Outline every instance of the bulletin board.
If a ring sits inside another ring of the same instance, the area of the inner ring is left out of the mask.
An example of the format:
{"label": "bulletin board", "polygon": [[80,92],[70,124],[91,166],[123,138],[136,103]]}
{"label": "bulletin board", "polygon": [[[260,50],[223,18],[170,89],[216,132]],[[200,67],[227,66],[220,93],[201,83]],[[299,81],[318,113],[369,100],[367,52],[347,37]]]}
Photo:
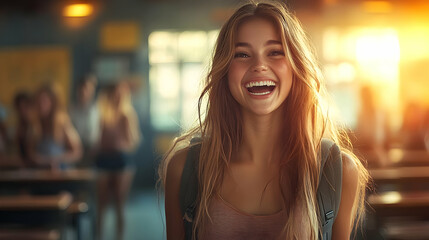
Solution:
{"label": "bulletin board", "polygon": [[129,21],[118,21],[116,22],[109,22],[104,24],[101,29],[100,36],[100,45],[103,51],[120,51],[124,52],[137,50],[140,44],[140,27],[137,22]]}
{"label": "bulletin board", "polygon": [[8,48],[0,48],[0,101],[7,109],[10,117],[10,113],[13,108],[13,99],[16,93],[20,91],[26,91],[33,94],[40,86],[46,83],[53,83],[58,93],[61,104],[67,104],[69,98],[69,94],[71,70],[71,56],[69,47],[63,46],[51,46],[49,47],[30,47]]}

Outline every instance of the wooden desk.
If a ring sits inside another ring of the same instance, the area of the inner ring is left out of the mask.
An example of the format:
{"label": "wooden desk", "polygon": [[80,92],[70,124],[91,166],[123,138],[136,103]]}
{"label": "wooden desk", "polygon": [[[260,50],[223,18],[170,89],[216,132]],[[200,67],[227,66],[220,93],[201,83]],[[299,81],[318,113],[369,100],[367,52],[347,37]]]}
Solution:
{"label": "wooden desk", "polygon": [[95,180],[96,176],[95,171],[88,169],[75,169],[59,171],[54,171],[46,169],[24,169],[20,170],[0,170],[0,183],[5,183],[28,182],[42,182],[46,181],[53,182],[87,181],[91,181]]}
{"label": "wooden desk", "polygon": [[367,216],[367,218],[374,218],[377,228],[377,229],[386,228],[385,232],[387,239],[428,239],[429,235],[428,227],[429,213],[429,191],[422,191],[406,192],[392,191],[379,194],[371,194],[368,198],[368,202],[371,207]]}
{"label": "wooden desk", "polygon": [[429,191],[429,166],[415,166],[413,167],[403,167],[380,169],[375,169],[369,170],[370,176],[372,177],[374,184],[375,192],[394,191],[408,192],[415,191]]}
{"label": "wooden desk", "polygon": [[417,166],[429,166],[429,152],[425,150],[405,150],[398,148],[393,148],[388,151],[387,155],[389,159],[389,166],[392,167],[396,167]]}
{"label": "wooden desk", "polygon": [[60,239],[60,234],[61,233],[56,230],[52,229],[0,229],[0,239],[17,240],[56,240]]}
{"label": "wooden desk", "polygon": [[88,212],[92,226],[95,228],[96,220],[95,210],[96,188],[96,173],[94,170],[86,169],[77,169],[54,172],[50,170],[36,169],[27,169],[23,170],[4,170],[0,171],[0,191],[7,194],[18,194],[22,191],[38,194],[47,195],[57,194],[63,191],[69,191],[77,201],[88,203],[87,207],[89,208]]}
{"label": "wooden desk", "polygon": [[377,208],[399,208],[418,207],[429,208],[429,192],[425,191],[405,192],[392,191],[390,192],[386,192],[379,194],[371,194],[368,198],[368,202],[372,207]]}
{"label": "wooden desk", "polygon": [[397,183],[398,182],[429,182],[429,166],[416,166],[412,167],[403,167],[391,168],[375,169],[369,170],[370,175],[376,183],[379,182]]}
{"label": "wooden desk", "polygon": [[73,199],[71,194],[67,192],[64,192],[57,195],[46,195],[38,196],[30,195],[8,196],[0,196],[0,211],[21,210],[58,210],[63,211],[67,209],[71,204]]}
{"label": "wooden desk", "polygon": [[368,198],[368,202],[375,211],[376,216],[379,221],[387,217],[399,217],[397,216],[406,217],[417,217],[427,219],[429,219],[429,192],[427,191],[399,192],[401,191],[393,191],[389,192],[385,192],[380,194],[371,194]]}
{"label": "wooden desk", "polygon": [[67,210],[72,202],[72,194],[65,192],[55,195],[43,195],[45,196],[30,195],[0,196],[0,226],[6,228],[23,228],[25,229],[35,227],[47,227],[59,230],[61,238],[65,239],[64,231],[69,219],[69,215],[67,214]]}
{"label": "wooden desk", "polygon": [[94,170],[86,169],[76,169],[60,171],[53,171],[46,169],[23,169],[21,170],[0,170],[0,189],[8,194],[17,194],[22,190],[27,190],[39,194],[56,194],[62,191],[67,191],[73,194],[80,192],[86,192],[94,195],[95,189],[96,173]]}

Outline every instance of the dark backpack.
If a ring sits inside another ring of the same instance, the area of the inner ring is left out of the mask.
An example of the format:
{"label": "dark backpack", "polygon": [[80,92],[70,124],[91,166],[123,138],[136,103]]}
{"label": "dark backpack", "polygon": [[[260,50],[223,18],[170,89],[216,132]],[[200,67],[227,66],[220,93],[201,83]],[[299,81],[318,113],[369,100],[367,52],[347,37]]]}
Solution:
{"label": "dark backpack", "polygon": [[[342,163],[341,152],[338,146],[328,139],[323,139],[321,145],[321,169],[320,180],[317,193],[317,198],[319,206],[319,214],[321,222],[321,232],[322,236],[319,235],[319,239],[330,240],[332,235],[332,227],[338,212],[341,198],[342,174]],[[199,156],[201,144],[197,144],[190,147],[184,167],[181,180],[179,198],[180,196],[180,205],[183,216],[185,232],[185,239],[190,240],[192,239],[193,223],[193,219],[195,211],[198,186],[197,173],[197,164]]]}

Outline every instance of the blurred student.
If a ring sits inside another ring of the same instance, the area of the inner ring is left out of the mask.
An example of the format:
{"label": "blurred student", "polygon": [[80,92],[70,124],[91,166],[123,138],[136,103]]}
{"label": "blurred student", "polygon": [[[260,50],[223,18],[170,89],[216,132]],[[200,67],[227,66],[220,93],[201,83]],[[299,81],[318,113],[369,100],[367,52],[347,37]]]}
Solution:
{"label": "blurred student", "polygon": [[99,113],[97,105],[95,103],[94,98],[97,78],[93,75],[87,75],[82,81],[79,85],[77,91],[77,100],[76,104],[71,105],[69,111],[71,120],[79,135],[82,143],[83,149],[83,156],[81,161],[77,165],[80,167],[90,167],[93,162],[93,158],[94,148],[99,136]]}
{"label": "blurred student", "polygon": [[36,92],[36,122],[35,127],[36,133],[34,158],[39,166],[50,167],[55,170],[71,168],[72,164],[79,160],[81,157],[82,152],[80,139],[66,112],[61,109],[58,98],[56,93],[51,85],[44,85]]}
{"label": "blurred student", "polygon": [[37,163],[31,158],[30,154],[32,147],[32,141],[34,133],[32,122],[32,115],[34,111],[32,101],[32,97],[29,93],[25,92],[20,92],[15,95],[14,102],[14,106],[16,113],[17,118],[16,123],[15,142],[17,146],[17,150],[21,161],[22,167],[29,168],[33,168],[37,166]]}
{"label": "blurred student", "polygon": [[427,151],[429,152],[429,108],[426,108],[424,116],[423,126],[424,130],[424,139],[426,150]]}
{"label": "blurred student", "polygon": [[402,146],[405,150],[426,150],[425,141],[425,129],[424,125],[425,119],[425,112],[423,107],[419,103],[410,102],[406,106],[403,116],[403,121],[400,134],[402,136],[400,137]]}
{"label": "blurred student", "polygon": [[6,111],[2,104],[0,102],[0,166],[6,159],[7,146],[9,142],[9,138],[7,133],[5,120],[6,118]]}
{"label": "blurred student", "polygon": [[360,91],[361,103],[360,111],[359,111],[357,127],[355,132],[357,140],[354,146],[356,149],[368,162],[369,167],[382,167],[388,165],[388,160],[386,152],[384,148],[387,130],[386,129],[386,122],[385,117],[381,110],[376,107],[376,103],[372,89],[368,86],[363,86]]}
{"label": "blurred student", "polygon": [[100,111],[101,135],[99,145],[99,153],[96,159],[96,165],[99,170],[98,178],[98,216],[97,233],[99,239],[103,239],[101,235],[102,222],[105,210],[111,195],[115,203],[117,222],[117,228],[116,235],[118,240],[123,239],[124,229],[124,209],[126,201],[135,171],[135,167],[130,155],[137,145],[140,138],[140,134],[137,115],[132,105],[129,87],[126,83],[122,82],[106,87],[103,91],[100,97]]}

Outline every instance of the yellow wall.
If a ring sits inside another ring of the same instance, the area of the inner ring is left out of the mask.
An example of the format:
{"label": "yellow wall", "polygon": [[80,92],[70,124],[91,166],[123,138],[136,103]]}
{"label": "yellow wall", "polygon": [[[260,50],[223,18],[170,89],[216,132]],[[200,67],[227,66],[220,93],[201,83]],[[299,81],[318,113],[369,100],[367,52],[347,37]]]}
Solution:
{"label": "yellow wall", "polygon": [[[31,47],[9,48],[0,49],[0,102],[11,111],[13,107],[13,98],[18,91],[25,91],[32,93],[38,89],[43,83],[54,83],[59,92],[59,99],[63,105],[67,104],[69,94],[71,70],[71,59],[70,48],[63,46],[51,46],[49,47]],[[14,115],[9,113],[9,120],[11,115]]]}

